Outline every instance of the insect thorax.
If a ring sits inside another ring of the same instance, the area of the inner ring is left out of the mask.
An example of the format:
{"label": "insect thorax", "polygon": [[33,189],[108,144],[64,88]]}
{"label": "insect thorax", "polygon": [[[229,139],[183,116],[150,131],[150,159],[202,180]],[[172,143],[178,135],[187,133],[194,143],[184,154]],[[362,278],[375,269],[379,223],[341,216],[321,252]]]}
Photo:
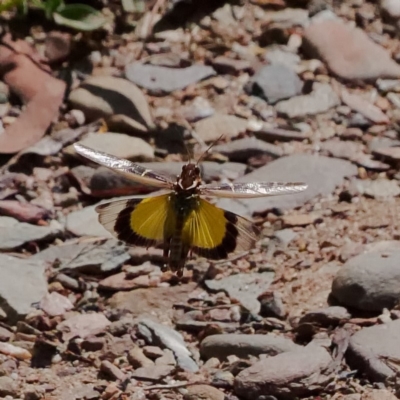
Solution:
{"label": "insect thorax", "polygon": [[187,192],[184,191],[179,193],[171,193],[170,198],[171,203],[176,213],[176,214],[180,215],[184,218],[188,216],[191,211],[198,208],[200,196],[197,193]]}

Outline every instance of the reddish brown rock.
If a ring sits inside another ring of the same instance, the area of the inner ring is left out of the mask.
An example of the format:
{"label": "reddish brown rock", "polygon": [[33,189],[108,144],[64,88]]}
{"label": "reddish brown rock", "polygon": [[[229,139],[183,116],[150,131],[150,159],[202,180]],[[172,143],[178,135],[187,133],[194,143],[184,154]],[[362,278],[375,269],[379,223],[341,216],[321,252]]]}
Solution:
{"label": "reddish brown rock", "polygon": [[0,64],[1,70],[6,72],[2,77],[5,83],[10,87],[12,91],[18,95],[26,106],[16,121],[8,127],[0,137],[0,152],[8,154],[20,151],[32,145],[41,139],[49,126],[58,113],[60,107],[62,103],[66,86],[64,82],[51,76],[47,70],[41,69],[38,62],[32,61],[37,56],[27,43],[23,41],[18,41],[14,42],[9,38],[4,38],[2,42],[7,44],[0,46]]}
{"label": "reddish brown rock", "polygon": [[63,333],[63,339],[66,341],[76,336],[83,338],[103,332],[110,324],[110,321],[101,313],[91,313],[89,314],[78,314],[58,324],[57,329]]}
{"label": "reddish brown rock", "polygon": [[236,394],[246,399],[252,400],[257,398],[261,395],[280,395],[303,396],[309,393],[312,386],[312,382],[306,379],[314,375],[319,377],[321,384],[324,380],[326,385],[330,378],[322,375],[321,372],[328,367],[332,360],[330,355],[324,348],[316,346],[308,346],[304,349],[280,354],[276,356],[267,358],[257,362],[237,375],[234,385]]}
{"label": "reddish brown rock", "polygon": [[322,59],[330,70],[335,74],[342,78],[354,80],[358,79],[367,80],[374,80],[380,78],[400,78],[400,66],[391,58],[389,53],[385,49],[374,42],[361,29],[352,27],[336,20],[328,20],[310,25],[304,32],[303,43],[305,50],[310,56]]}

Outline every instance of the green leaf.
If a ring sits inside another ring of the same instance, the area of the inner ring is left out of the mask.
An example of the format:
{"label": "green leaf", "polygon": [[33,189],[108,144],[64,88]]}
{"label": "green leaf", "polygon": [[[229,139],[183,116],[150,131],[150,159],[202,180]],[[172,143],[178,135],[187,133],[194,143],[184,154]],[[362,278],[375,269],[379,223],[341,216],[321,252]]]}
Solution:
{"label": "green leaf", "polygon": [[13,9],[14,7],[18,7],[21,6],[22,1],[20,0],[8,0],[4,1],[0,1],[0,12],[7,11]]}
{"label": "green leaf", "polygon": [[44,8],[46,16],[46,17],[50,19],[52,17],[53,13],[62,8],[66,6],[64,6],[64,1],[62,0],[46,0],[44,4]]}
{"label": "green leaf", "polygon": [[18,9],[19,14],[26,16],[28,12],[28,1],[26,0],[21,0],[23,1],[18,1],[17,9]]}
{"label": "green leaf", "polygon": [[53,13],[53,18],[57,24],[66,26],[75,29],[85,31],[89,31],[97,29],[101,27],[106,21],[105,16],[99,11],[95,9],[90,6],[83,4],[69,4],[65,5]]}

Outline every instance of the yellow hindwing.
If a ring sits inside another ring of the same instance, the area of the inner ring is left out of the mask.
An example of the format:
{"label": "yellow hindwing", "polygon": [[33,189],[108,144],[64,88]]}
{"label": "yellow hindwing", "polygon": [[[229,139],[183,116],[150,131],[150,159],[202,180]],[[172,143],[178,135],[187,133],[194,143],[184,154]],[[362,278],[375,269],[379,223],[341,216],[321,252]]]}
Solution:
{"label": "yellow hindwing", "polygon": [[171,204],[169,194],[141,199],[134,199],[114,201],[97,206],[96,210],[99,214],[99,220],[105,228],[119,239],[129,244],[148,247],[157,245],[162,243],[166,237],[170,237],[174,233],[176,219],[175,212]]}
{"label": "yellow hindwing", "polygon": [[197,207],[190,212],[184,224],[182,235],[183,242],[199,255],[212,259],[224,259],[231,253],[238,251],[246,251],[252,248],[257,238],[257,232],[252,223],[244,218],[215,206],[203,199],[199,199]]}

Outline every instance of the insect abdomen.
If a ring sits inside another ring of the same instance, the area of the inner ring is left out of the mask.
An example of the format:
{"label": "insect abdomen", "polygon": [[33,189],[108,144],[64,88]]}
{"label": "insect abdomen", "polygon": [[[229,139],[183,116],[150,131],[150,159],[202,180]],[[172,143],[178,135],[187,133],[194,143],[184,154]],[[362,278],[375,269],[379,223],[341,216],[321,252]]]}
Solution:
{"label": "insect abdomen", "polygon": [[184,213],[179,213],[176,220],[175,231],[170,241],[169,267],[173,271],[177,271],[178,275],[183,272],[184,267],[186,258],[188,251],[182,240],[182,233],[184,222]]}

